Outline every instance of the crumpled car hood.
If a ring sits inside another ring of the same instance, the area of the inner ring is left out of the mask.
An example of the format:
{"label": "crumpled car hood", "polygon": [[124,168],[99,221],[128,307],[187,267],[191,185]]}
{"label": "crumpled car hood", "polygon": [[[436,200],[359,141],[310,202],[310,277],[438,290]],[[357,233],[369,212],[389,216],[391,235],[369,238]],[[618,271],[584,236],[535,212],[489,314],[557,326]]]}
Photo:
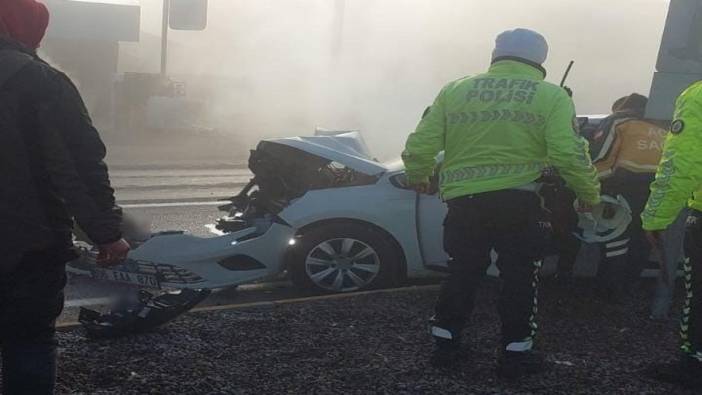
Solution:
{"label": "crumpled car hood", "polygon": [[300,150],[341,164],[347,167],[362,173],[373,176],[379,175],[387,171],[386,167],[373,159],[360,133],[356,132],[350,132],[334,135],[282,138],[265,140],[267,141],[292,147]]}

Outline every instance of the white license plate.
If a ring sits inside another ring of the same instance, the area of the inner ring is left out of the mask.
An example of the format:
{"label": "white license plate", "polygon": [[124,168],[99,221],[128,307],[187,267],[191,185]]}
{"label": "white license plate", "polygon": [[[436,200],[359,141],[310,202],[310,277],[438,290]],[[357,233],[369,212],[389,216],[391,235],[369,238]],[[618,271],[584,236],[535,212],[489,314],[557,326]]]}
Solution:
{"label": "white license plate", "polygon": [[95,279],[129,284],[153,288],[160,288],[160,284],[156,276],[135,273],[104,269],[94,268],[96,269],[92,269],[92,277]]}

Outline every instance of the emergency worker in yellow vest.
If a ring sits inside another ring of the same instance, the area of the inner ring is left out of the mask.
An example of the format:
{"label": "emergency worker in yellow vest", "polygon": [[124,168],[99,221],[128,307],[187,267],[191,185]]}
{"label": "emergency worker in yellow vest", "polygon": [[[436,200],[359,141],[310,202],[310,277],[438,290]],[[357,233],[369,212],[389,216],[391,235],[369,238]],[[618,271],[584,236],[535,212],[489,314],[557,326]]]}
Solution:
{"label": "emergency worker in yellow vest", "polygon": [[603,121],[603,125],[595,135],[591,148],[594,154],[593,161],[602,183],[602,193],[614,197],[620,195],[626,199],[632,211],[632,221],[627,230],[619,237],[604,244],[603,255],[598,275],[606,300],[617,300],[629,293],[629,289],[637,280],[648,258],[650,250],[642,229],[640,216],[649,197],[649,188],[654,179],[660,158],[667,130],[655,123],[644,118],[647,101],[645,96],[634,93],[617,101],[612,115]]}

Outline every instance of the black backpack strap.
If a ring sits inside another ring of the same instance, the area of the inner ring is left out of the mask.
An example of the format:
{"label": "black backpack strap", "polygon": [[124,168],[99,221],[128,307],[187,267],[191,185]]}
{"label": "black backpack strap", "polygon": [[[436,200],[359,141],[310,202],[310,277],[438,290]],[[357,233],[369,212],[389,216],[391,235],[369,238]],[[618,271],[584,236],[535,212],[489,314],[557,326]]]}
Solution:
{"label": "black backpack strap", "polygon": [[0,50],[0,88],[2,88],[6,82],[10,80],[13,76],[33,60],[33,58],[29,55],[16,50],[9,50]]}

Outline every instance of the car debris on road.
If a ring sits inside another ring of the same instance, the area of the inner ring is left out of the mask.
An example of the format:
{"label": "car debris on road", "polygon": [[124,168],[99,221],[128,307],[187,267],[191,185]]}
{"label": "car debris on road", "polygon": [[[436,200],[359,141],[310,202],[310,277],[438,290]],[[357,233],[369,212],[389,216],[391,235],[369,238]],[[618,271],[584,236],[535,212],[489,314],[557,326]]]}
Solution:
{"label": "car debris on road", "polygon": [[164,293],[160,295],[155,295],[143,290],[139,291],[136,301],[124,300],[117,302],[112,310],[104,314],[85,308],[80,309],[79,321],[83,326],[89,338],[113,338],[150,331],[172,320],[191,309],[201,302],[210,295],[211,290],[195,290],[185,289],[180,291]]}

